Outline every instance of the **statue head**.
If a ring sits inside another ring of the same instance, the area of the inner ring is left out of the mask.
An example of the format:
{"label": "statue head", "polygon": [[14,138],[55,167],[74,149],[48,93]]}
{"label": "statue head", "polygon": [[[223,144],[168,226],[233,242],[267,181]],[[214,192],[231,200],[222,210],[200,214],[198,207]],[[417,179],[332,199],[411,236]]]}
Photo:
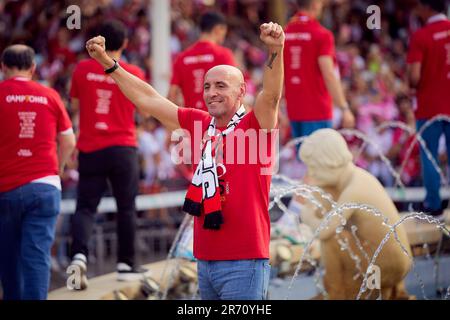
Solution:
{"label": "statue head", "polygon": [[300,159],[306,164],[309,177],[316,186],[323,187],[332,187],[337,185],[342,174],[352,163],[353,156],[349,150],[346,142],[340,133],[332,129],[321,129],[312,133],[302,144],[299,151]]}

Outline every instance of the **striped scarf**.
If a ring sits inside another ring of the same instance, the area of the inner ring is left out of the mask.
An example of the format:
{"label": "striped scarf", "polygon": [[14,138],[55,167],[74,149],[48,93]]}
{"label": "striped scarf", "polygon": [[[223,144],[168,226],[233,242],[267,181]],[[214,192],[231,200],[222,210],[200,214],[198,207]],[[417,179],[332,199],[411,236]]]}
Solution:
{"label": "striped scarf", "polygon": [[208,127],[207,135],[207,139],[203,141],[202,152],[202,157],[195,171],[191,184],[188,189],[183,207],[183,211],[194,216],[200,217],[203,212],[205,216],[203,227],[207,229],[219,230],[223,222],[223,217],[221,209],[220,192],[217,170],[216,157],[217,148],[219,144],[217,142],[235,129],[245,114],[245,108],[241,105],[228,124],[226,129],[222,132],[216,135],[216,131],[215,118],[213,117]]}

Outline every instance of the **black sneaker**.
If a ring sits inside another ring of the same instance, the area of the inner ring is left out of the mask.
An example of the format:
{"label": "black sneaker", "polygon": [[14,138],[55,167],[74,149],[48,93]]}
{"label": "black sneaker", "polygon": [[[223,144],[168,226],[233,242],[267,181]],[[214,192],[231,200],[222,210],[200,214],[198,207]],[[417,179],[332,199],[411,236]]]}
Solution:
{"label": "black sneaker", "polygon": [[446,200],[442,200],[441,207],[443,210],[448,209],[450,209],[449,205],[449,201],[450,199],[444,199]]}
{"label": "black sneaker", "polygon": [[83,254],[79,253],[74,255],[74,256],[66,271],[69,276],[66,283],[68,289],[73,290],[83,290],[87,289],[88,285],[87,272],[87,257]]}
{"label": "black sneaker", "polygon": [[118,281],[136,281],[141,280],[150,275],[151,273],[149,270],[144,268],[140,267],[131,266],[125,263],[118,263],[117,265]]}

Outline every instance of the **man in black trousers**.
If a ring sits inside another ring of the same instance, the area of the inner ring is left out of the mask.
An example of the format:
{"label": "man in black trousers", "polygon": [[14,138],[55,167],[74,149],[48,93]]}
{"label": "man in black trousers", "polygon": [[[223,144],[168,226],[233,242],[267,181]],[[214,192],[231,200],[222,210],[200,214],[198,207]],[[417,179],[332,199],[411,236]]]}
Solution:
{"label": "man in black trousers", "polygon": [[[132,281],[140,278],[147,271],[135,266],[135,241],[136,217],[135,200],[138,190],[138,162],[136,132],[134,121],[135,107],[122,93],[114,82],[99,63],[93,59],[87,59],[78,63],[73,73],[71,91],[72,105],[79,110],[80,128],[79,137],[77,146],[79,151],[79,170],[80,176],[78,188],[77,207],[72,223],[72,260],[71,265],[78,266],[81,272],[81,284],[77,289],[84,289],[88,286],[86,276],[89,239],[93,229],[97,207],[107,187],[108,180],[117,204],[118,263],[117,265],[118,281]],[[119,60],[128,43],[127,30],[120,21],[110,21],[101,25],[98,33],[108,40],[107,54],[115,61]],[[137,67],[121,61],[121,65],[138,78],[144,79],[144,72]]]}

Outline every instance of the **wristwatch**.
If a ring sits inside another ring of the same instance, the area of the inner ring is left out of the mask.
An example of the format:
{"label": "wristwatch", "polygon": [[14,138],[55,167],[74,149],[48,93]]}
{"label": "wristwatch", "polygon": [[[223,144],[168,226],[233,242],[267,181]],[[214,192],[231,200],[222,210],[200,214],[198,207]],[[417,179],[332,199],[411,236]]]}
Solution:
{"label": "wristwatch", "polygon": [[347,104],[343,106],[340,106],[341,111],[345,111],[350,110],[350,108],[348,104]]}
{"label": "wristwatch", "polygon": [[115,64],[111,67],[105,70],[104,69],[105,74],[109,74],[113,72],[117,69],[118,69],[119,65],[119,63],[114,59],[113,58],[114,63]]}

